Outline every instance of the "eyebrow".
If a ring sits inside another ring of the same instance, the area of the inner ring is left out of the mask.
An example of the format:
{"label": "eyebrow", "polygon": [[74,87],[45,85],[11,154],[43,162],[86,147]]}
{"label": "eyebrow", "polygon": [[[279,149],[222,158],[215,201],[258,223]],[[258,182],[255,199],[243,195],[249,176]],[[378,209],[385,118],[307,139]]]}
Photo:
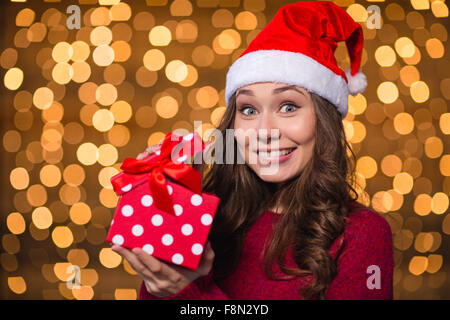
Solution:
{"label": "eyebrow", "polygon": [[[273,90],[273,94],[278,94],[289,90],[293,90],[305,96],[306,97],[305,93],[300,90],[298,90],[296,86],[292,85],[287,85],[289,86],[284,86]],[[254,96],[254,92],[252,90],[246,89],[241,89],[243,90],[239,90],[237,94],[242,94],[252,96]]]}

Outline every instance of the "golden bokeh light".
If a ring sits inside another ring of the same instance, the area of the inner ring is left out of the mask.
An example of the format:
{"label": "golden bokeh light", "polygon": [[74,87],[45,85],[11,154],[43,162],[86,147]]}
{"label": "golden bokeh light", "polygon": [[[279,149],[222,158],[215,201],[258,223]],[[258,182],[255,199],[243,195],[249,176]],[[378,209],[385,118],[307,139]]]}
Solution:
{"label": "golden bokeh light", "polygon": [[396,191],[401,194],[405,194],[409,193],[412,189],[413,185],[413,179],[411,175],[405,172],[401,172],[397,174],[396,174],[393,180],[393,188]]}
{"label": "golden bokeh light", "polygon": [[74,48],[68,43],[63,41],[56,44],[53,48],[52,53],[52,57],[55,62],[59,63],[68,62],[72,57],[74,53]]}
{"label": "golden bokeh light", "polygon": [[399,133],[403,135],[406,135],[412,132],[414,128],[414,120],[412,116],[408,113],[402,112],[404,113],[399,113],[395,116],[394,120],[394,124],[395,130]]}
{"label": "golden bokeh light", "polygon": [[72,205],[77,202],[80,201],[81,197],[81,192],[79,187],[73,186],[66,184],[62,186],[61,187],[59,191],[59,196],[62,202],[66,205]]}
{"label": "golden bokeh light", "polygon": [[122,62],[126,61],[130,58],[132,49],[131,48],[129,44],[125,41],[120,40],[113,43],[112,43],[111,47],[114,51],[114,61],[118,62]]}
{"label": "golden bokeh light", "polygon": [[439,39],[435,38],[431,38],[426,41],[426,48],[428,53],[431,58],[436,59],[442,58],[444,54],[445,50],[445,49],[442,43]]}
{"label": "golden bokeh light", "polygon": [[189,87],[193,85],[197,82],[198,78],[198,72],[196,68],[194,66],[190,65],[186,65],[187,69],[187,75],[185,79],[179,82],[180,85],[184,87]]}
{"label": "golden bokeh light", "polygon": [[85,179],[85,173],[84,168],[77,164],[72,164],[70,165],[69,165],[64,169],[63,176],[64,181],[69,185],[74,186],[78,186],[82,184]]}
{"label": "golden bokeh light", "polygon": [[425,82],[421,81],[417,81],[413,83],[412,83],[410,87],[410,91],[412,99],[416,102],[418,103],[422,103],[428,100],[429,98],[430,92],[428,86]]}
{"label": "golden bokeh light", "polygon": [[84,61],[89,57],[90,53],[90,48],[88,44],[87,43],[83,41],[77,40],[71,44],[72,50],[72,54],[71,59],[76,62]]}
{"label": "golden bokeh light", "polygon": [[136,300],[137,298],[137,293],[135,289],[116,289],[114,293],[114,296],[115,300]]}
{"label": "golden bokeh light", "polygon": [[175,37],[178,42],[183,43],[192,43],[196,41],[198,36],[198,27],[196,23],[194,21],[190,20],[182,20],[177,24],[175,32]]}
{"label": "golden bokeh light", "polygon": [[54,96],[53,91],[46,87],[41,87],[37,89],[36,90],[33,95],[33,104],[39,109],[46,109],[50,107],[53,102]]}
{"label": "golden bokeh light", "polygon": [[44,23],[36,22],[31,25],[28,29],[26,33],[26,37],[28,41],[33,42],[39,42],[43,41],[47,33],[47,28]]}
{"label": "golden bokeh light", "polygon": [[130,19],[132,14],[132,11],[130,6],[126,3],[125,2],[115,1],[114,5],[110,8],[110,15],[112,20],[115,21],[126,21]]}
{"label": "golden bokeh light", "polygon": [[14,67],[17,62],[18,57],[18,53],[16,49],[12,48],[7,48],[1,53],[0,58],[0,66],[5,69],[9,69],[13,67]]}
{"label": "golden bokeh light", "polygon": [[49,165],[45,165],[40,171],[40,179],[43,185],[47,186],[48,187],[54,187],[60,183],[62,174],[58,166],[50,164]]}
{"label": "golden bokeh light", "polygon": [[97,130],[101,132],[105,132],[111,129],[114,124],[114,116],[112,112],[108,110],[104,109],[100,109],[94,113],[92,120],[93,125]]}
{"label": "golden bokeh light", "polygon": [[38,184],[34,184],[29,187],[27,191],[27,199],[30,205],[37,207],[40,206],[44,205],[47,201],[47,191],[42,185]]}
{"label": "golden bokeh light", "polygon": [[95,93],[96,99],[97,102],[102,105],[107,106],[113,104],[116,100],[118,95],[117,90],[117,88],[113,85],[109,83],[105,83],[98,86]]}
{"label": "golden bokeh light", "polygon": [[98,179],[100,184],[105,188],[108,189],[112,189],[112,186],[110,181],[113,176],[119,173],[120,172],[116,169],[112,167],[104,167],[99,173]]}
{"label": "golden bokeh light", "polygon": [[21,136],[19,132],[15,130],[7,130],[3,136],[3,145],[4,149],[8,152],[16,152],[20,149],[22,141],[22,140]]}
{"label": "golden bokeh light", "polygon": [[356,171],[363,175],[366,179],[368,179],[374,177],[378,170],[378,166],[376,161],[371,157],[367,156],[363,156],[358,159],[356,166]]}
{"label": "golden bokeh light", "polygon": [[182,81],[185,80],[188,74],[188,69],[186,65],[183,61],[179,60],[172,60],[167,64],[165,69],[165,73],[168,79],[173,82],[177,83]]}
{"label": "golden bokeh light", "polygon": [[32,10],[28,8],[25,8],[21,10],[16,16],[15,22],[16,26],[21,27],[27,27],[31,25],[34,21],[35,17],[35,12]]}
{"label": "golden bokeh light", "polygon": [[433,195],[431,205],[431,209],[433,213],[440,215],[440,214],[444,214],[449,208],[449,199],[448,195],[442,192],[438,192]]}
{"label": "golden bokeh light", "polygon": [[428,137],[425,142],[425,146],[424,150],[427,157],[432,158],[437,158],[441,156],[443,152],[444,148],[444,146],[442,140],[438,137]]}
{"label": "golden bokeh light", "polygon": [[87,81],[90,78],[91,74],[91,69],[89,64],[84,61],[76,61],[71,65],[73,72],[71,79],[75,82],[79,83],[83,83]]}
{"label": "golden bokeh light", "polygon": [[151,71],[157,71],[163,68],[163,67],[165,63],[165,56],[163,52],[157,49],[151,49],[145,53],[143,59],[143,63],[146,68]]}
{"label": "golden bokeh light", "polygon": [[104,44],[106,45],[100,45],[95,48],[93,52],[93,59],[95,63],[99,66],[107,66],[111,64],[114,60],[115,56],[114,49],[108,45]]}
{"label": "golden bokeh light", "polygon": [[428,264],[428,260],[426,257],[420,256],[414,256],[411,260],[409,266],[409,271],[414,275],[419,275],[423,273],[427,268]]}
{"label": "golden bokeh light", "polygon": [[217,127],[220,123],[226,110],[226,107],[217,107],[212,111],[210,120],[213,125]]}
{"label": "golden bokeh light", "polygon": [[35,226],[39,229],[48,229],[51,225],[53,221],[52,214],[48,208],[44,207],[39,207],[32,211],[32,220]]}
{"label": "golden bokeh light", "polygon": [[90,34],[90,42],[95,46],[105,45],[109,45],[111,43],[112,39],[112,32],[108,27],[104,26],[98,26],[93,29]]}
{"label": "golden bokeh light", "polygon": [[252,12],[248,11],[242,11],[236,16],[235,21],[236,28],[239,30],[254,30],[257,26],[258,22],[256,17]]}
{"label": "golden bokeh light", "polygon": [[165,134],[164,132],[156,131],[158,132],[153,132],[149,137],[147,143],[148,146],[156,145],[160,143],[161,143],[165,136]]}
{"label": "golden bokeh light", "polygon": [[217,54],[228,54],[229,50],[233,50],[238,48],[241,44],[241,38],[240,33],[233,29],[226,29],[220,33],[216,39],[217,39],[217,44],[214,48]]}
{"label": "golden bokeh light", "polygon": [[123,100],[120,100],[115,102],[111,105],[110,110],[113,115],[114,119],[115,122],[120,123],[124,123],[128,121],[132,116],[132,109],[131,105],[127,102]]}
{"label": "golden bokeh light", "polygon": [[8,277],[8,286],[10,290],[16,294],[22,294],[27,291],[27,286],[25,281],[23,277],[19,276],[15,276],[17,277]]}
{"label": "golden bokeh light", "polygon": [[395,42],[395,49],[398,55],[403,58],[410,58],[414,55],[415,51],[415,47],[413,42],[412,41],[412,40],[407,37],[399,37]]}
{"label": "golden bokeh light", "polygon": [[105,7],[98,7],[94,9],[90,15],[90,24],[93,26],[105,26],[110,24],[111,22],[111,17],[109,9]]}
{"label": "golden bokeh light", "polygon": [[[153,71],[151,71],[144,66],[141,66],[137,71],[135,76],[137,84],[142,87],[147,88],[153,86],[158,80],[158,76],[157,72]],[[180,82],[181,85],[184,82]],[[189,74],[189,70],[188,68],[188,72]]]}
{"label": "golden bokeh light", "polygon": [[73,242],[73,234],[71,230],[66,226],[58,226],[53,229],[53,230],[51,234],[52,239],[55,245],[60,248],[66,248],[70,246]]}
{"label": "golden bokeh light", "polygon": [[196,93],[196,99],[198,104],[203,108],[210,108],[214,107],[217,103],[219,98],[217,90],[214,87],[210,86],[206,86],[198,89]]}
{"label": "golden bokeh light", "polygon": [[13,169],[10,174],[10,182],[13,187],[14,188],[18,190],[22,190],[27,188],[29,184],[30,180],[28,172],[25,168],[18,167]]}
{"label": "golden bokeh light", "polygon": [[192,55],[192,60],[194,64],[200,67],[205,67],[209,66],[213,63],[214,59],[214,54],[213,50],[209,47],[205,45],[200,45],[193,50]]}
{"label": "golden bokeh light", "polygon": [[155,108],[158,115],[163,118],[168,119],[173,117],[177,114],[179,107],[178,103],[176,99],[170,96],[162,96],[157,102]]}
{"label": "golden bokeh light", "polygon": [[24,74],[22,70],[19,68],[15,67],[10,69],[5,73],[4,80],[4,84],[7,89],[12,90],[17,90],[22,84],[24,78]]}
{"label": "golden bokeh light", "polygon": [[149,39],[150,43],[154,46],[166,46],[170,43],[172,39],[172,35],[170,31],[166,26],[160,26],[162,25],[153,27],[149,33]]}
{"label": "golden bokeh light", "polygon": [[52,77],[56,83],[63,85],[69,83],[72,78],[74,74],[74,71],[71,65],[67,63],[63,62],[59,63],[57,63],[53,68],[52,73]]}
{"label": "golden bokeh light", "polygon": [[79,225],[83,225],[87,224],[90,220],[92,215],[90,207],[86,204],[82,202],[77,202],[70,207],[69,214],[70,218],[74,223]]}
{"label": "golden bokeh light", "polygon": [[99,146],[98,150],[99,154],[98,161],[101,165],[105,166],[109,166],[112,165],[117,162],[118,158],[118,152],[116,148],[113,145],[109,144],[104,144],[100,146]]}
{"label": "golden bokeh light", "polygon": [[192,14],[193,8],[191,2],[187,0],[174,0],[170,6],[170,14],[173,16],[189,16]]}
{"label": "golden bokeh light", "polygon": [[100,191],[99,195],[99,199],[103,206],[107,207],[108,208],[113,208],[117,206],[118,201],[118,197],[114,191],[114,190],[104,188]]}
{"label": "golden bokeh light", "polygon": [[79,146],[77,150],[77,158],[82,164],[87,165],[93,165],[98,159],[99,154],[98,149],[93,143],[87,142]]}
{"label": "golden bokeh light", "polygon": [[394,83],[387,81],[383,82],[378,86],[377,91],[378,98],[379,98],[381,102],[386,103],[392,103],[396,101],[399,95],[399,92],[397,87]]}
{"label": "golden bokeh light", "polygon": [[123,125],[114,125],[107,133],[108,141],[112,144],[117,147],[121,147],[127,145],[130,139],[130,132],[128,128]]}
{"label": "golden bokeh light", "polygon": [[121,262],[122,261],[122,257],[111,249],[112,248],[102,248],[99,254],[99,259],[102,265],[106,267],[107,268],[114,268],[118,266]]}
{"label": "golden bokeh light", "polygon": [[6,220],[8,229],[12,234],[21,234],[25,232],[26,226],[25,220],[21,213],[17,212],[13,212],[8,215]]}
{"label": "golden bokeh light", "polygon": [[375,58],[378,64],[383,67],[389,67],[393,65],[396,61],[396,54],[394,50],[389,46],[387,45],[383,45],[378,48],[375,52]]}

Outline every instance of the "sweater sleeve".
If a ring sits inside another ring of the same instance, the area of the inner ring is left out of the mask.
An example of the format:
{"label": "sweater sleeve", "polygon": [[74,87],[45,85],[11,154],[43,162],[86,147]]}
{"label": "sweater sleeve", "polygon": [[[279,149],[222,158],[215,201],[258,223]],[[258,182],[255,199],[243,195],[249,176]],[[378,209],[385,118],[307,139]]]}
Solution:
{"label": "sweater sleeve", "polygon": [[390,226],[386,220],[379,214],[369,209],[365,209],[349,218],[348,224],[344,233],[344,242],[342,250],[337,259],[338,273],[328,288],[325,299],[334,300],[340,299],[345,300],[393,300],[393,273],[394,265],[392,235]]}
{"label": "sweater sleeve", "polygon": [[209,274],[198,278],[183,289],[179,292],[173,295],[164,298],[160,298],[153,295],[147,291],[144,281],[143,280],[141,284],[139,296],[139,300],[229,300],[228,296],[216,285],[212,277],[212,270]]}

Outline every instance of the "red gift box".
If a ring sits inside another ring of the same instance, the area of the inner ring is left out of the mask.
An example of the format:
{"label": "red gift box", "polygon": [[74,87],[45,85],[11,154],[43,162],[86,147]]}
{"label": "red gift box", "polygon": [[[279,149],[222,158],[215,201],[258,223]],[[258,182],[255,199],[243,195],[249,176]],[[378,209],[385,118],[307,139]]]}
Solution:
{"label": "red gift box", "polygon": [[[204,150],[204,146],[200,136],[196,132],[183,137],[170,133],[165,137],[160,150],[149,157],[141,160],[130,158],[125,159],[121,167],[122,172],[111,178],[111,182],[115,191],[120,197],[106,240],[111,243],[132,249],[136,247],[142,248],[146,252],[162,260],[189,268],[193,270],[197,269],[215,214],[219,201],[217,196],[201,192],[201,173],[182,161]],[[173,154],[175,147],[181,145],[182,149],[177,155]]]}

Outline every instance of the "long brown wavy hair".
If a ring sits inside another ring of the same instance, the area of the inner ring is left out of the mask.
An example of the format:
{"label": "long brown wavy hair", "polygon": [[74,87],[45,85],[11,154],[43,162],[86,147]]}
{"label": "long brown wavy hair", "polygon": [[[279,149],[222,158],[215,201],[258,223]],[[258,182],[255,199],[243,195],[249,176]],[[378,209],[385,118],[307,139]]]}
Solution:
{"label": "long brown wavy hair", "polygon": [[[349,210],[347,203],[358,200],[358,194],[352,186],[356,184],[355,169],[356,157],[346,139],[341,116],[334,105],[314,93],[310,93],[315,107],[316,121],[315,143],[313,156],[299,175],[285,182],[279,189],[274,184],[263,181],[247,164],[237,164],[238,153],[236,140],[234,140],[234,163],[214,163],[204,168],[203,191],[213,193],[220,197],[220,201],[209,237],[215,254],[213,266],[213,278],[218,282],[233,273],[239,262],[246,233],[259,216],[274,205],[284,208],[279,220],[270,239],[266,239],[266,246],[262,255],[265,259],[265,272],[269,279],[281,280],[308,274],[315,275],[315,281],[299,290],[299,295],[305,299],[316,298],[325,299],[326,290],[337,273],[337,265],[330,255],[328,250],[336,238],[343,234]],[[235,93],[217,129],[225,140],[226,129],[233,129],[236,112],[236,98]],[[298,268],[288,268],[284,263],[284,257],[291,244],[293,256]],[[286,277],[276,277],[271,269],[276,261]],[[223,155],[227,154],[225,143]],[[215,157],[214,148],[211,155]]]}

